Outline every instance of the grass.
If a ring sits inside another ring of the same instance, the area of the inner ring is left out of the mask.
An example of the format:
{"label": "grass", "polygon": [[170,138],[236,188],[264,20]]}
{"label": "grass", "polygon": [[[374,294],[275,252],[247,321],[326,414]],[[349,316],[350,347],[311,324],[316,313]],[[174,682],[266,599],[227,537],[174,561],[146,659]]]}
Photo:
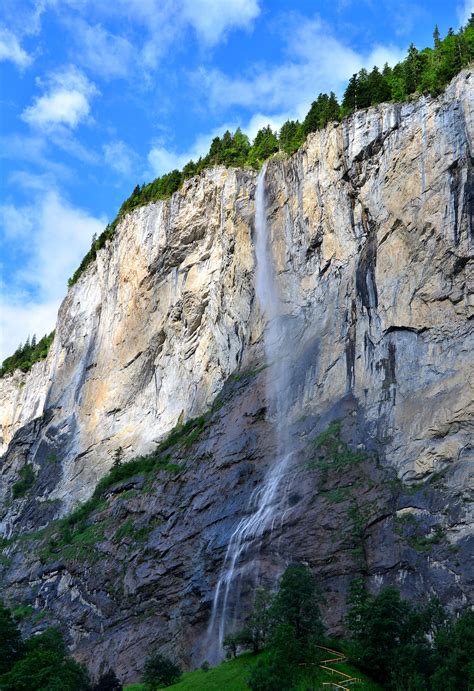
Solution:
{"label": "grass", "polygon": [[128,539],[136,543],[143,543],[147,540],[149,535],[154,529],[158,525],[162,522],[160,519],[151,520],[146,526],[138,527],[131,519],[127,519],[117,530],[114,535],[113,540],[116,544]]}
{"label": "grass", "polygon": [[341,468],[347,465],[352,465],[366,460],[367,456],[366,452],[359,451],[355,452],[351,450],[347,443],[341,437],[341,421],[333,421],[328,428],[314,439],[313,444],[320,452],[317,457],[307,462],[310,469],[328,470]]}
{"label": "grass", "polygon": [[40,609],[36,609],[30,605],[21,605],[16,607],[11,611],[12,615],[17,622],[25,620],[30,620],[33,624],[37,623],[46,617],[47,615],[45,611]]}
{"label": "grass", "polygon": [[350,498],[351,494],[350,488],[344,487],[339,487],[329,490],[323,490],[319,493],[331,503],[340,503],[345,501]]}
{"label": "grass", "polygon": [[[232,660],[224,662],[216,667],[210,668],[207,672],[200,669],[184,673],[180,682],[167,688],[173,691],[248,691],[249,687],[246,682],[253,667],[261,657],[249,653],[245,653]],[[298,691],[307,691],[307,689],[318,688],[323,682],[334,681],[337,675],[333,675],[325,670],[315,669],[313,675],[308,674],[297,687]],[[346,663],[340,663],[334,666],[342,672],[349,674],[361,679],[361,683],[355,684],[353,689],[364,689],[364,691],[380,691],[380,687],[357,670],[353,666]],[[125,687],[125,691],[146,691],[146,686],[142,684],[132,684]]]}
{"label": "grass", "polygon": [[432,547],[442,542],[445,537],[446,530],[441,525],[436,525],[428,535],[424,534],[420,534],[418,521],[414,515],[410,513],[395,517],[395,530],[401,537],[405,538],[410,547],[419,552],[425,552],[431,550]]}
{"label": "grass", "polygon": [[[200,669],[190,672],[185,672],[180,682],[167,688],[173,691],[224,691],[249,691],[246,682],[252,668],[256,663],[260,656],[255,656],[250,653],[246,653],[233,660],[227,661],[216,667],[210,668],[207,672]],[[126,691],[146,691],[145,685],[139,684],[133,684],[125,687]]]}
{"label": "grass", "polygon": [[14,608],[11,612],[14,618],[18,621],[31,618],[36,610],[30,605],[22,605]]}

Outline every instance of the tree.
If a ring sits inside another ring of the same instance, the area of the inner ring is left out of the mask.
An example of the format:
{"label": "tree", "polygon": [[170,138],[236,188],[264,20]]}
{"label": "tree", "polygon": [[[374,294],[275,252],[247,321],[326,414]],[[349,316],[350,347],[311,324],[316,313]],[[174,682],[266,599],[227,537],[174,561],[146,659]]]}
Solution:
{"label": "tree", "polygon": [[239,641],[238,634],[234,633],[230,633],[225,636],[223,640],[223,646],[226,653],[226,658],[236,658],[239,645]]}
{"label": "tree", "polygon": [[122,465],[123,457],[123,448],[120,446],[114,451],[113,456],[113,468],[117,468]]}
{"label": "tree", "polygon": [[208,156],[211,163],[214,164],[221,162],[222,148],[222,143],[220,137],[217,136],[212,140]]}
{"label": "tree", "polygon": [[408,54],[404,64],[405,90],[407,95],[414,93],[417,89],[420,80],[422,69],[422,60],[419,52],[412,42],[409,47]]}
{"label": "tree", "polygon": [[183,178],[189,178],[193,176],[197,173],[198,169],[198,167],[196,163],[192,160],[190,160],[183,168],[182,172]]}
{"label": "tree", "polygon": [[365,604],[360,605],[361,619],[354,617],[348,621],[354,626],[352,631],[353,635],[354,647],[353,655],[358,664],[371,673],[376,680],[385,681],[391,678],[394,653],[401,640],[406,620],[407,609],[405,603],[401,601],[399,593],[395,588],[387,588],[375,597],[367,597]]}
{"label": "tree", "polygon": [[27,641],[23,657],[15,662],[10,671],[0,677],[0,690],[5,691],[64,691],[87,691],[90,687],[89,677],[85,668],[66,655],[64,642],[59,629],[51,628]]}
{"label": "tree", "polygon": [[247,681],[249,688],[253,691],[282,691],[283,688],[286,691],[291,691],[296,688],[299,676],[299,671],[297,667],[287,665],[275,655],[272,655],[265,660],[259,660],[253,669],[250,676]]}
{"label": "tree", "polygon": [[350,79],[344,93],[342,105],[343,111],[345,115],[351,113],[358,108],[358,78],[356,73]]}
{"label": "tree", "polygon": [[233,165],[240,166],[245,165],[251,147],[248,136],[243,133],[239,127],[233,137],[231,152],[231,160]]}
{"label": "tree", "polygon": [[357,108],[368,108],[371,104],[371,98],[369,76],[368,72],[364,67],[358,72],[357,83]]}
{"label": "tree", "polygon": [[313,654],[315,643],[322,638],[324,632],[319,607],[321,596],[314,577],[309,569],[302,565],[294,565],[288,567],[283,575],[272,609],[272,614],[277,626],[282,625],[289,627],[293,630],[295,639],[300,648],[302,659]]}
{"label": "tree", "polygon": [[92,687],[92,691],[123,691],[123,687],[116,675],[113,669],[109,669],[106,673],[101,676],[96,684]]}
{"label": "tree", "polygon": [[351,583],[348,601],[348,612],[346,618],[347,625],[352,634],[356,639],[361,636],[365,626],[365,621],[367,613],[367,609],[370,605],[370,598],[366,588],[365,583],[363,578],[356,578]]}
{"label": "tree", "polygon": [[390,99],[391,93],[389,84],[385,76],[381,74],[377,67],[374,67],[368,77],[368,88],[370,96],[370,105],[382,103]]}
{"label": "tree", "polygon": [[288,120],[282,126],[279,135],[279,145],[281,150],[288,154],[292,154],[298,147],[298,135],[300,127],[300,123],[298,121]]}
{"label": "tree", "polygon": [[383,684],[385,688],[400,691],[418,691],[427,688],[428,681],[435,668],[435,656],[431,642],[438,634],[446,619],[446,614],[438,600],[434,599],[424,603],[413,604],[400,598],[399,591],[391,587],[383,589],[376,597],[367,592],[362,579],[357,579],[352,583],[347,622],[352,635],[352,657],[355,663]]}
{"label": "tree", "polygon": [[19,630],[9,611],[0,600],[0,674],[8,672],[16,661],[21,657],[24,647]]}
{"label": "tree", "polygon": [[248,162],[252,165],[257,165],[265,160],[278,150],[278,141],[275,134],[269,125],[263,128],[258,131],[248,156]]}
{"label": "tree", "polygon": [[253,652],[257,653],[264,648],[268,640],[273,622],[272,606],[273,608],[274,597],[270,591],[264,588],[257,588],[255,595],[253,610],[246,628],[253,647]]}
{"label": "tree", "polygon": [[289,691],[295,688],[301,675],[301,669],[299,665],[302,659],[302,652],[300,642],[296,639],[294,627],[286,623],[280,623],[275,628],[272,635],[269,656],[257,664],[249,678],[248,683],[252,691],[280,691],[284,689]]}
{"label": "tree", "polygon": [[239,631],[226,635],[223,642],[223,646],[226,651],[226,655],[228,658],[232,657],[236,657],[238,652],[250,649],[254,647],[254,642],[250,630],[246,627]]}
{"label": "tree", "polygon": [[471,609],[461,615],[456,621],[448,621],[438,632],[435,638],[435,670],[431,679],[431,684],[433,691],[468,691],[474,687],[474,613]]}
{"label": "tree", "polygon": [[158,688],[170,686],[178,681],[182,677],[182,672],[179,666],[166,656],[160,653],[154,653],[146,659],[142,679],[143,682],[150,691],[156,691]]}

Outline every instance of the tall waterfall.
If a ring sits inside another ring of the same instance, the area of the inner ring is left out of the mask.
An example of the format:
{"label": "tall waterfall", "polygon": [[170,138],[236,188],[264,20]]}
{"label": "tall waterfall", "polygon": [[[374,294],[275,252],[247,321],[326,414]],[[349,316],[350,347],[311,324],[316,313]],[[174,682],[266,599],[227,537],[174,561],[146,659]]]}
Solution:
{"label": "tall waterfall", "polygon": [[[272,423],[275,440],[276,456],[259,488],[251,494],[247,514],[241,519],[230,538],[219,579],[216,586],[211,615],[206,638],[206,657],[213,664],[222,658],[222,645],[224,636],[235,628],[238,619],[241,590],[244,580],[255,586],[259,576],[258,548],[265,533],[272,530],[276,521],[283,519],[280,508],[280,501],[284,484],[283,480],[292,455],[289,442],[287,413],[289,406],[288,386],[289,382],[289,359],[291,352],[290,340],[282,313],[282,305],[277,282],[266,214],[265,178],[266,163],[258,175],[255,198],[255,252],[256,262],[255,289],[262,316],[266,321],[264,332],[264,345],[266,360],[266,389],[267,417]],[[249,557],[249,552],[253,555],[242,563],[241,557],[245,554]]]}

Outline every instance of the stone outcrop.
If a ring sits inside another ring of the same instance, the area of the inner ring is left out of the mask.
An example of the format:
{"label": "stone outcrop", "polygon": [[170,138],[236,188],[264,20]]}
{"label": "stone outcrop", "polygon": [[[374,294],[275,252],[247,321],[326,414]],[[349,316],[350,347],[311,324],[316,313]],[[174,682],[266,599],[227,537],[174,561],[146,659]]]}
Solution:
{"label": "stone outcrop", "polygon": [[[270,160],[266,173],[267,218],[278,284],[293,349],[287,395],[291,401],[288,423],[296,457],[287,488],[288,507],[274,531],[259,544],[259,558],[269,586],[291,558],[308,561],[324,586],[327,624],[340,632],[349,584],[360,573],[373,588],[396,582],[408,597],[436,592],[450,608],[463,608],[473,599],[472,544],[474,288],[473,72],[464,70],[440,97],[372,108],[313,135],[292,158]],[[60,309],[55,340],[46,362],[36,365],[28,376],[17,374],[0,380],[4,453],[0,469],[1,526],[5,537],[37,529],[91,496],[97,482],[112,465],[114,451],[122,446],[125,459],[153,451],[169,429],[214,407],[198,437],[171,449],[171,461],[180,472],[165,470],[115,490],[95,518],[97,560],[84,569],[84,555],[58,550],[40,556],[27,540],[6,545],[3,572],[6,597],[33,604],[67,624],[74,651],[98,669],[112,659],[133,679],[151,643],[179,650],[187,664],[204,657],[201,646],[217,576],[229,536],[274,457],[276,444],[266,409],[265,384],[273,363],[265,363],[262,342],[265,320],[255,299],[253,235],[256,173],[218,167],[190,180],[168,201],[141,207],[121,221],[112,240],[69,292]],[[12,489],[25,462],[33,466],[36,482],[25,496],[12,499]],[[333,457],[317,437],[337,419],[342,455]]]}

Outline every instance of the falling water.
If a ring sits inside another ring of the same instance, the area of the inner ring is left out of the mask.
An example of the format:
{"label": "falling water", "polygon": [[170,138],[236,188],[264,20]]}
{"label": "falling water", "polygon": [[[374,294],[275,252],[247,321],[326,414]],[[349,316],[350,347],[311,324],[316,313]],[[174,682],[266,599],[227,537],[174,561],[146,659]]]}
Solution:
{"label": "falling water", "polygon": [[266,388],[267,414],[273,424],[276,446],[275,458],[259,488],[253,492],[250,498],[247,515],[242,518],[231,536],[214,596],[211,616],[206,638],[206,656],[211,663],[217,662],[222,656],[222,643],[228,626],[230,630],[236,625],[243,577],[251,578],[254,584],[258,576],[258,565],[249,558],[244,565],[240,558],[252,548],[258,547],[260,540],[267,531],[272,530],[276,520],[281,517],[279,510],[283,481],[291,456],[287,424],[290,344],[282,312],[282,305],[276,280],[274,264],[266,217],[265,177],[266,164],[258,175],[255,199],[255,220],[256,294],[262,314],[266,319],[267,324],[264,333],[264,344],[267,367]]}

